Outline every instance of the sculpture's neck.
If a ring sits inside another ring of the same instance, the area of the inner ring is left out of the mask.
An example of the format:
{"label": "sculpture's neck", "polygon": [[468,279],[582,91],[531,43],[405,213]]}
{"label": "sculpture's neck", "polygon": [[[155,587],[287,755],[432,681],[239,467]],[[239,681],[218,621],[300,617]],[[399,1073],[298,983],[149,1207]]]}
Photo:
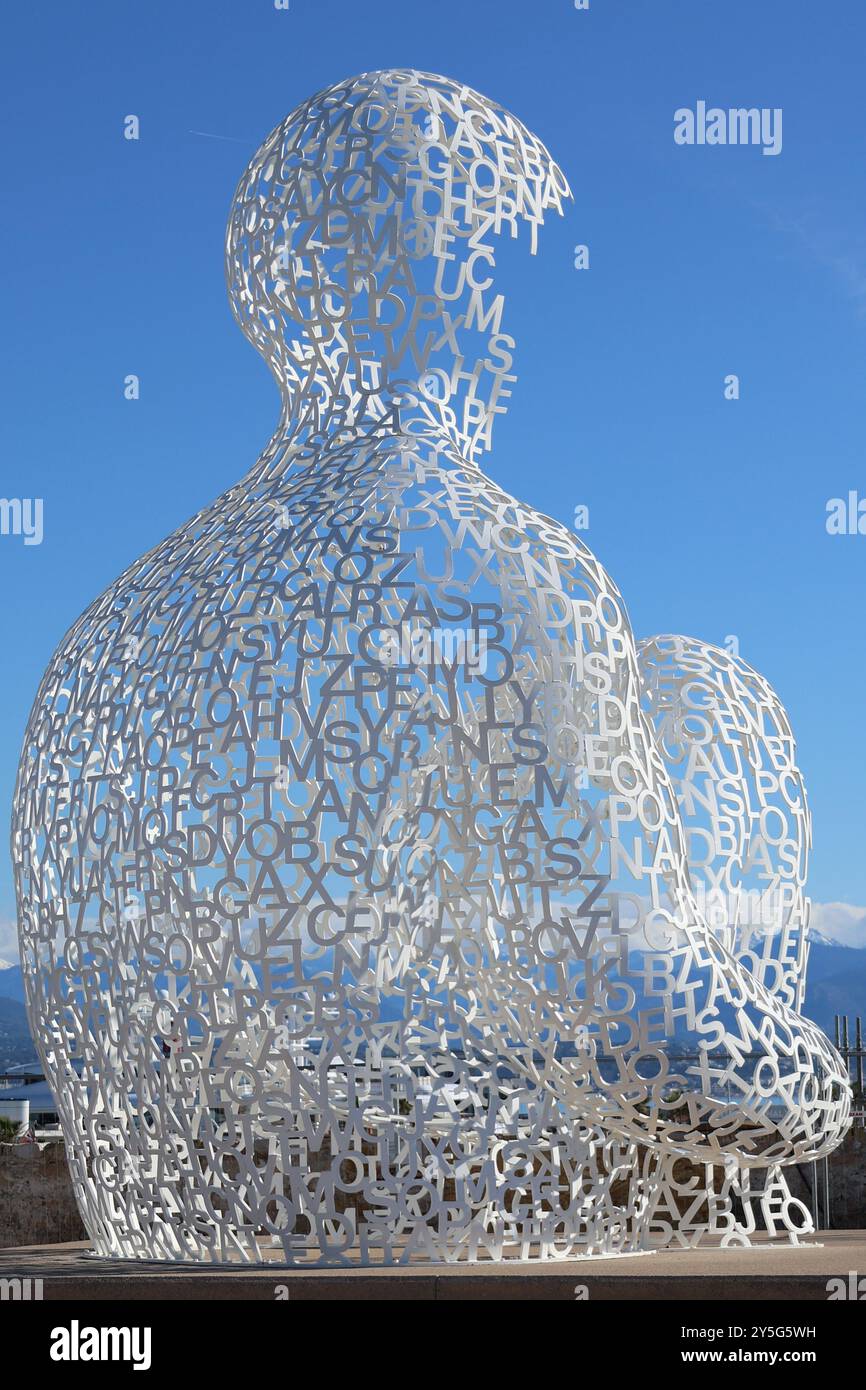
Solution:
{"label": "sculpture's neck", "polygon": [[342,461],[355,462],[362,455],[366,466],[384,468],[410,458],[439,466],[478,469],[478,459],[466,453],[439,420],[431,418],[429,411],[419,401],[394,398],[390,403],[379,401],[376,411],[357,413],[335,403],[328,409],[308,409],[300,416],[290,409],[284,409],[276,431],[248,477],[247,482],[272,483],[283,477],[292,477],[321,470],[323,475],[332,474]]}

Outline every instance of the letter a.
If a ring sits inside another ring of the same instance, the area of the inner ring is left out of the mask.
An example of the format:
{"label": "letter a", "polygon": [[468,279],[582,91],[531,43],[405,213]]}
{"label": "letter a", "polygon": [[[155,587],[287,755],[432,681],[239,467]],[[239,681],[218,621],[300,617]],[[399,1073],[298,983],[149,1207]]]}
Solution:
{"label": "letter a", "polygon": [[680,145],[693,145],[695,140],[694,112],[686,108],[680,108],[675,112],[674,121],[675,119],[674,141]]}
{"label": "letter a", "polygon": [[845,502],[841,499],[835,498],[829,500],[826,505],[827,517],[825,525],[827,533],[831,535],[842,535],[847,534],[847,512]]}
{"label": "letter a", "polygon": [[51,1335],[50,1358],[55,1361],[66,1361],[70,1360],[69,1351],[70,1334],[67,1328],[59,1327],[53,1329]]}

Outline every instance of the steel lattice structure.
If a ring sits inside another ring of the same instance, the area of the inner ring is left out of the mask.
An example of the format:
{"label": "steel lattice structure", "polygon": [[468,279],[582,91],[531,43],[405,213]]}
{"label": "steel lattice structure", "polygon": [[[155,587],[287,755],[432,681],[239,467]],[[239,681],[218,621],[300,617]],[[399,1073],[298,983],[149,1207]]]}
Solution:
{"label": "steel lattice structure", "polygon": [[275,375],[284,402],[279,427],[251,472],[126,571],[69,630],[43,678],[26,732],[15,798],[13,844],[29,1020],[58,1104],[80,1207],[99,1254],[152,1259],[318,1263],[561,1257],[709,1238],[748,1241],[757,1204],[769,1229],[804,1230],[809,1221],[784,1187],[783,1165],[829,1152],[848,1126],[847,1071],[826,1037],[800,1014],[806,954],[808,814],[789,723],[771,687],[739,659],[694,640],[666,636],[637,647],[619,590],[594,555],[568,529],[502,490],[479,467],[516,377],[493,254],[497,236],[535,242],[545,212],[562,210],[569,186],[543,145],[509,114],[462,84],[414,71],[366,74],[316,94],[271,132],[243,174],[230,214],[225,262],[233,314]]}

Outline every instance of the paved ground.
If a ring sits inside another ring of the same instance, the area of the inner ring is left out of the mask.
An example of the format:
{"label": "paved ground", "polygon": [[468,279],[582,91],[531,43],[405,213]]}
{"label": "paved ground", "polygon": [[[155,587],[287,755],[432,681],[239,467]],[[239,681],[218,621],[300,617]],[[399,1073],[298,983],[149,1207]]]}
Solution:
{"label": "paved ground", "polygon": [[771,1246],[749,1250],[670,1251],[643,1256],[529,1264],[426,1266],[333,1271],[231,1266],[217,1268],[99,1260],[88,1255],[86,1242],[0,1250],[0,1279],[19,1278],[42,1279],[44,1300],[273,1300],[279,1297],[295,1300],[575,1300],[583,1285],[590,1300],[715,1301],[745,1300],[828,1301],[827,1281],[834,1276],[847,1280],[851,1270],[866,1280],[866,1231],[821,1232],[821,1245]]}

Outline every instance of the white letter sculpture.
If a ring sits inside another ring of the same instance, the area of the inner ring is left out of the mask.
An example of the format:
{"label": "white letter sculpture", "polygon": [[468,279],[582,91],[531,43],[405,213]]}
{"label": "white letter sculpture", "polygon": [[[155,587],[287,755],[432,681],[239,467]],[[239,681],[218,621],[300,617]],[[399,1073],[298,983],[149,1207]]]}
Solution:
{"label": "white letter sculpture", "polygon": [[[769,1229],[809,1228],[781,1179],[782,1166],[830,1152],[846,1129],[850,1096],[844,1064],[818,1028],[799,1015],[805,961],[807,808],[786,716],[769,686],[743,663],[689,638],[654,638],[638,652],[619,590],[590,551],[563,526],[501,490],[478,466],[516,378],[492,249],[497,236],[535,240],[544,215],[571,195],[548,150],[513,117],[464,85],[410,70],[366,74],[318,93],[273,130],[244,172],[230,214],[225,262],[234,317],[275,374],[283,400],[279,429],[245,478],[127,570],[68,631],[43,679],[26,732],[15,799],[13,843],[28,1010],[35,1039],[57,1101],[80,1209],[98,1254],[131,1258],[314,1265],[555,1257],[750,1238],[755,1193]],[[742,906],[755,893],[771,914],[756,925]]]}

